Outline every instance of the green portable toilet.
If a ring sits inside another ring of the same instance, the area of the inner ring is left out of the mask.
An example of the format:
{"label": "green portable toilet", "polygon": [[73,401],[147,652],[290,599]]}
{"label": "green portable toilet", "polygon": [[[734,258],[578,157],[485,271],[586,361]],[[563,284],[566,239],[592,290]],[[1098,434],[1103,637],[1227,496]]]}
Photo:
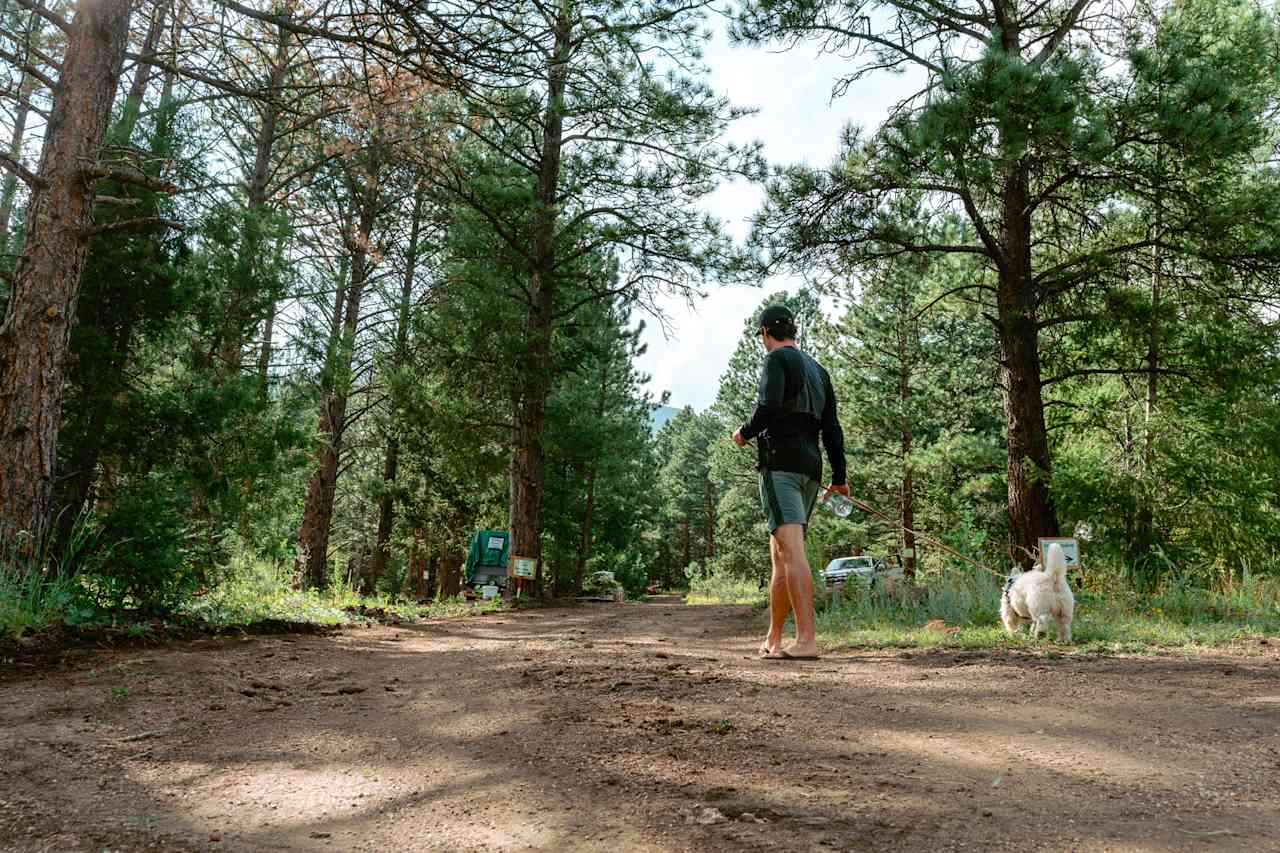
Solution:
{"label": "green portable toilet", "polygon": [[476,533],[471,542],[465,567],[467,584],[476,587],[492,583],[500,587],[505,586],[507,578],[507,567],[510,543],[510,538],[506,530],[483,530]]}

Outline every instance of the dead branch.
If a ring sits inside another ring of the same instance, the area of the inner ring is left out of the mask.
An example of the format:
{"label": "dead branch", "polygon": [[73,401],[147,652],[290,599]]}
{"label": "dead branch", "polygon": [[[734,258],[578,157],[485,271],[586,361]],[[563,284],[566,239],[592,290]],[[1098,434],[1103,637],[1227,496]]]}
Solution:
{"label": "dead branch", "polygon": [[134,198],[123,198],[105,195],[96,195],[94,199],[94,204],[101,204],[121,206],[133,206],[140,203],[142,199]]}
{"label": "dead branch", "polygon": [[108,179],[158,192],[169,193],[176,193],[180,189],[177,185],[162,179],[156,178],[134,170],[97,165],[83,170],[81,174],[87,179]]}
{"label": "dead branch", "polygon": [[0,166],[20,178],[32,189],[44,187],[47,183],[44,179],[32,172],[15,159],[6,154],[0,153]]}
{"label": "dead branch", "polygon": [[83,231],[85,237],[89,238],[109,233],[131,232],[147,230],[153,227],[169,228],[180,231],[185,229],[185,223],[158,216],[141,217],[100,225]]}

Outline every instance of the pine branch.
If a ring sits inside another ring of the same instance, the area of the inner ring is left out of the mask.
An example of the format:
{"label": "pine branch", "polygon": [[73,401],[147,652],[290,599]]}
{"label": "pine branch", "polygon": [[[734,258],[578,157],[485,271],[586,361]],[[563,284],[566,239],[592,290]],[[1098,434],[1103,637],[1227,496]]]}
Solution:
{"label": "pine branch", "polygon": [[6,50],[0,49],[0,59],[2,59],[51,90],[57,88],[57,82],[45,74],[37,67],[27,62],[22,58]]}
{"label": "pine branch", "polygon": [[1068,379],[1096,375],[1115,375],[1122,376],[1155,374],[1176,376],[1188,379],[1192,378],[1187,372],[1174,369],[1159,368],[1153,369],[1145,366],[1134,368],[1097,368],[1073,370],[1042,380],[1041,386],[1046,387]]}
{"label": "pine branch", "polygon": [[96,195],[94,199],[94,204],[102,204],[122,206],[134,206],[141,203],[141,199],[135,198],[126,198],[104,195]]}
{"label": "pine branch", "polygon": [[29,170],[17,160],[0,152],[0,167],[22,179],[32,189],[42,188],[47,185],[47,181]]}
{"label": "pine branch", "polygon": [[51,23],[67,35],[71,35],[71,27],[66,18],[45,8],[42,0],[15,0],[17,5],[35,14]]}
{"label": "pine branch", "polygon": [[86,238],[94,237],[109,233],[130,232],[146,230],[155,227],[162,227],[177,230],[185,230],[185,223],[158,216],[149,217],[142,217],[101,225],[88,229],[83,232]]}
{"label": "pine branch", "polygon": [[134,170],[114,168],[100,165],[87,168],[82,171],[82,176],[88,179],[107,179],[157,192],[168,193],[178,193],[179,187],[173,183],[156,178]]}

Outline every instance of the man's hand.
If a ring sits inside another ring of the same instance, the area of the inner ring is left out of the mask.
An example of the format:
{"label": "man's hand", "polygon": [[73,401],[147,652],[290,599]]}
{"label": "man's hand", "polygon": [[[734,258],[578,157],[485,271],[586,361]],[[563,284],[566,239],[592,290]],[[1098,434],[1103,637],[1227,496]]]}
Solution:
{"label": "man's hand", "polygon": [[743,447],[747,446],[748,440],[743,437],[740,429],[733,434],[732,439],[738,446]]}
{"label": "man's hand", "polygon": [[847,484],[833,484],[826,487],[829,492],[840,494],[846,497],[850,496],[849,488]]}

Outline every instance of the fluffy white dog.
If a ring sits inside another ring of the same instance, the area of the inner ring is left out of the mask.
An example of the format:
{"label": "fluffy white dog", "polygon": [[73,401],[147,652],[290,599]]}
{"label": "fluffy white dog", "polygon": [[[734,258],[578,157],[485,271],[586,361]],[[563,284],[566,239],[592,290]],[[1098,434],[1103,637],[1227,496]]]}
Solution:
{"label": "fluffy white dog", "polygon": [[1033,638],[1048,632],[1050,622],[1056,623],[1058,643],[1071,643],[1071,628],[1074,611],[1074,597],[1067,582],[1065,555],[1060,545],[1053,543],[1048,546],[1043,569],[1038,565],[1031,571],[1014,575],[1006,585],[1001,602],[1001,618],[1007,631],[1013,634],[1022,624],[1030,623]]}

